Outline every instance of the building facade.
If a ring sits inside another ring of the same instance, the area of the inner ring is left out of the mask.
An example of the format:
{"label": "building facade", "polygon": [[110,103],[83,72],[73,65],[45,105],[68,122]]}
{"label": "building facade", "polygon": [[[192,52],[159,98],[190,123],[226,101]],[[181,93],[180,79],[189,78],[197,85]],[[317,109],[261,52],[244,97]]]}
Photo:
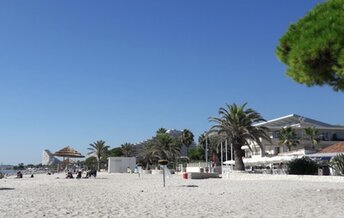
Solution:
{"label": "building facade", "polygon": [[[344,140],[344,126],[334,125],[329,124],[305,117],[296,114],[292,114],[285,116],[254,125],[267,127],[269,136],[271,141],[269,142],[266,140],[262,140],[263,152],[258,145],[251,144],[252,152],[249,150],[247,146],[242,148],[245,150],[245,157],[247,158],[254,157],[284,155],[303,155],[311,153],[315,153],[323,148],[336,143]],[[294,147],[293,146],[289,152],[287,146],[281,144],[279,139],[281,128],[291,127],[296,134],[299,141],[298,145]],[[318,142],[313,148],[312,143],[310,139],[305,132],[305,129],[309,127],[314,127],[319,131],[317,136]]]}

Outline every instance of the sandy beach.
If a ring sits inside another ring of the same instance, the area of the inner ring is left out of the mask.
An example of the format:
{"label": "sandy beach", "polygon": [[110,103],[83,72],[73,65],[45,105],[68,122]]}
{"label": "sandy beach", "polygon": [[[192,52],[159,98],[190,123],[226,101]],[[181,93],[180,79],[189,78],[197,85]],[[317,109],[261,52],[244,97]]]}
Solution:
{"label": "sandy beach", "polygon": [[342,217],[344,213],[344,177],[335,177],[268,175],[251,175],[245,174],[231,175],[229,179],[183,180],[181,175],[175,175],[171,178],[166,180],[166,187],[162,188],[162,175],[144,175],[140,178],[135,174],[114,174],[100,173],[96,179],[65,179],[63,174],[45,175],[36,175],[34,179],[27,176],[22,179],[9,178],[0,180],[0,217]]}

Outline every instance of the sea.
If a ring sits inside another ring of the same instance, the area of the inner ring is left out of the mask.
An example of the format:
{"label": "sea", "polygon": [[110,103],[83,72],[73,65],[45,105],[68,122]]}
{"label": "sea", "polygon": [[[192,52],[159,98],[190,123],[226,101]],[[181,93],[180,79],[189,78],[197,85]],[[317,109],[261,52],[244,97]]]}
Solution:
{"label": "sea", "polygon": [[15,170],[0,170],[0,174],[1,173],[5,175],[7,174],[8,175],[16,175],[17,173],[17,171]]}

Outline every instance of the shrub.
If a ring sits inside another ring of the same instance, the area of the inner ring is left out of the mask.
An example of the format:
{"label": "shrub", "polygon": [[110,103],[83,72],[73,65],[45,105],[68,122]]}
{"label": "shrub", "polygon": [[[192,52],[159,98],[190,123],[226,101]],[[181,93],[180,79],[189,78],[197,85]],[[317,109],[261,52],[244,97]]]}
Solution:
{"label": "shrub", "polygon": [[332,158],[332,159],[329,164],[330,164],[330,165],[339,175],[344,176],[344,154],[339,154]]}
{"label": "shrub", "polygon": [[307,157],[303,157],[303,158],[296,159],[291,161],[287,164],[288,172],[289,174],[302,175],[315,175],[317,172],[318,168],[318,164],[314,161]]}

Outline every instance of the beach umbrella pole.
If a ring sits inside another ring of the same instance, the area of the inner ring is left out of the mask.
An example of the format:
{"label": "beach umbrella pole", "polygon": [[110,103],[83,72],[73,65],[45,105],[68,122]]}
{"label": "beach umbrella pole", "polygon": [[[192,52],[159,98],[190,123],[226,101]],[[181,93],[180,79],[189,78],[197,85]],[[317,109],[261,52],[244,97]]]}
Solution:
{"label": "beach umbrella pole", "polygon": [[166,171],[165,167],[166,169],[168,162],[167,160],[160,160],[157,162],[161,165],[163,172],[163,187],[165,187],[165,169]]}
{"label": "beach umbrella pole", "polygon": [[163,187],[165,187],[165,166],[163,166]]}

